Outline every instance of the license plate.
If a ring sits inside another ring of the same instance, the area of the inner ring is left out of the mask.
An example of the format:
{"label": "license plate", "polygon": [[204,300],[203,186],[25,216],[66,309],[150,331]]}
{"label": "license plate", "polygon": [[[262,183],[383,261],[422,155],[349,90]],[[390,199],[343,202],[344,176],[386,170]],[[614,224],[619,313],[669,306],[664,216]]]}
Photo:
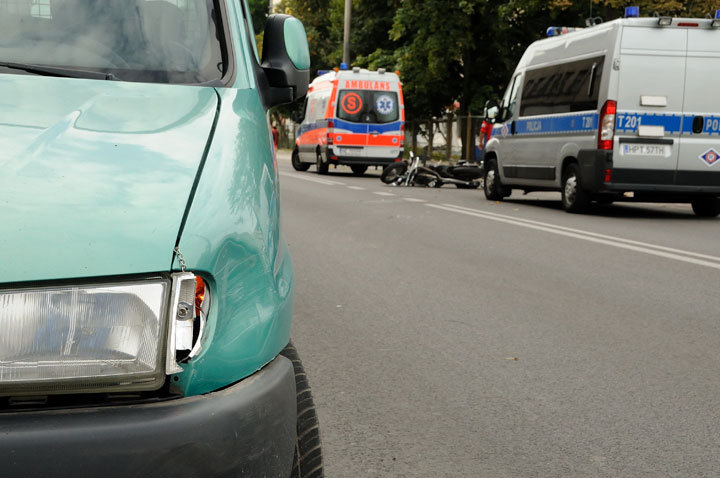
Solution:
{"label": "license plate", "polygon": [[351,156],[358,156],[362,155],[363,149],[361,148],[341,148],[343,147],[339,148],[339,153],[340,155]]}
{"label": "license plate", "polygon": [[671,154],[671,145],[645,144],[626,144],[628,143],[622,145],[621,151],[622,155],[633,156],[656,156],[669,157]]}

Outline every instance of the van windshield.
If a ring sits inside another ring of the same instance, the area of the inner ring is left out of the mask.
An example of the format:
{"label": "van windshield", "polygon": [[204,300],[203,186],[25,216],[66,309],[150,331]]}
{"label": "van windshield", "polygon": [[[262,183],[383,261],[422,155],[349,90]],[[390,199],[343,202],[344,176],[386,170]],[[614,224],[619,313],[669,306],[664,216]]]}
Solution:
{"label": "van windshield", "polygon": [[[221,22],[217,19],[218,2],[213,0],[14,0],[0,2],[0,63],[55,67],[112,74],[113,79],[163,83],[203,83],[216,82],[222,78],[226,66]],[[0,72],[27,74],[28,70],[0,67]]]}
{"label": "van windshield", "polygon": [[397,92],[365,90],[341,90],[339,96],[337,110],[337,115],[339,119],[357,123],[370,123],[379,124],[397,121],[399,117],[398,98]]}

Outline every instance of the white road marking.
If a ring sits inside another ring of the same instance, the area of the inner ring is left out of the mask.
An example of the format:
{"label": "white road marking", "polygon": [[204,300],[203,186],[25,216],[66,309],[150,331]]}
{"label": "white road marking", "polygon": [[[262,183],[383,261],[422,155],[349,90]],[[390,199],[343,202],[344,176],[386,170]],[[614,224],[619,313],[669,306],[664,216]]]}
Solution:
{"label": "white road marking", "polygon": [[402,199],[406,200],[404,201],[419,203],[424,203],[428,201],[422,199],[409,197],[406,197]]}
{"label": "white road marking", "polygon": [[358,186],[347,186],[347,188],[354,190],[359,190],[357,191],[363,190],[367,189],[366,188]]}
{"label": "white road marking", "polygon": [[281,172],[280,175],[282,176],[309,181],[325,185],[338,185],[343,186],[346,184],[344,183],[327,179],[300,174],[293,173]]}
{"label": "white road marking", "polygon": [[720,257],[702,254],[616,237],[561,226],[483,211],[450,204],[437,205],[433,204],[425,204],[430,207],[480,218],[487,219],[573,238],[657,256],[720,270]]}
{"label": "white road marking", "polygon": [[391,196],[395,196],[395,194],[386,192],[374,192],[372,193],[381,196],[389,197]]}

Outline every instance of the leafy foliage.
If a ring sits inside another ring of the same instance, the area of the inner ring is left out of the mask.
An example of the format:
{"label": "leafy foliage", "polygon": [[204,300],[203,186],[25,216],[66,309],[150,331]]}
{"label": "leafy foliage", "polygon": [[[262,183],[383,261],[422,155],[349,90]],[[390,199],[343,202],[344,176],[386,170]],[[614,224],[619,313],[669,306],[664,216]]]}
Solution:
{"label": "leafy foliage", "polygon": [[[521,55],[530,43],[543,37],[548,25],[584,26],[586,17],[601,17],[607,21],[622,16],[625,6],[639,5],[643,16],[654,14],[693,17],[702,17],[720,7],[720,0],[467,0],[353,0],[351,39],[352,65],[373,69],[401,70],[408,120],[415,120],[442,115],[454,102],[459,101],[461,114],[480,113],[486,100],[499,97]],[[313,69],[327,69],[340,64],[342,54],[344,0],[282,0],[279,10],[296,16],[304,22],[309,38]]]}

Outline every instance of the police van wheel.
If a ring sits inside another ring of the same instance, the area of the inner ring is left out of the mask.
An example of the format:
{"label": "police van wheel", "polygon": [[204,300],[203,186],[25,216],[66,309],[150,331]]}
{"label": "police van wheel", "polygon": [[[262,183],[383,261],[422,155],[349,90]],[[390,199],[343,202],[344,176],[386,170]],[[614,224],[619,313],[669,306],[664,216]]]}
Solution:
{"label": "police van wheel", "polygon": [[295,376],[297,408],[296,443],[295,450],[290,478],[320,478],[324,477],[321,443],[318,419],[307,376],[297,351],[291,341],[281,353],[292,362]]}
{"label": "police van wheel", "polygon": [[327,174],[328,172],[329,166],[328,164],[323,162],[322,159],[322,153],[319,151],[317,151],[316,156],[316,162],[317,174]]}
{"label": "police van wheel", "polygon": [[717,217],[720,213],[720,198],[714,197],[703,197],[694,200],[691,202],[692,208],[695,214],[699,217]]}
{"label": "police van wheel", "polygon": [[360,176],[364,174],[367,171],[368,167],[367,165],[353,165],[352,164],[351,169],[354,175]]}
{"label": "police van wheel", "polygon": [[567,166],[563,175],[562,188],[562,203],[563,207],[567,212],[576,213],[584,212],[589,207],[590,201],[590,197],[589,193],[581,188],[579,182],[579,168],[577,164],[572,163]]}
{"label": "police van wheel", "polygon": [[499,201],[511,194],[511,190],[506,186],[502,185],[496,161],[494,160],[488,160],[484,175],[483,188],[486,199],[493,201]]}
{"label": "police van wheel", "polygon": [[307,171],[311,165],[311,163],[305,163],[301,162],[299,158],[299,154],[297,150],[293,150],[291,161],[293,168],[298,171]]}

